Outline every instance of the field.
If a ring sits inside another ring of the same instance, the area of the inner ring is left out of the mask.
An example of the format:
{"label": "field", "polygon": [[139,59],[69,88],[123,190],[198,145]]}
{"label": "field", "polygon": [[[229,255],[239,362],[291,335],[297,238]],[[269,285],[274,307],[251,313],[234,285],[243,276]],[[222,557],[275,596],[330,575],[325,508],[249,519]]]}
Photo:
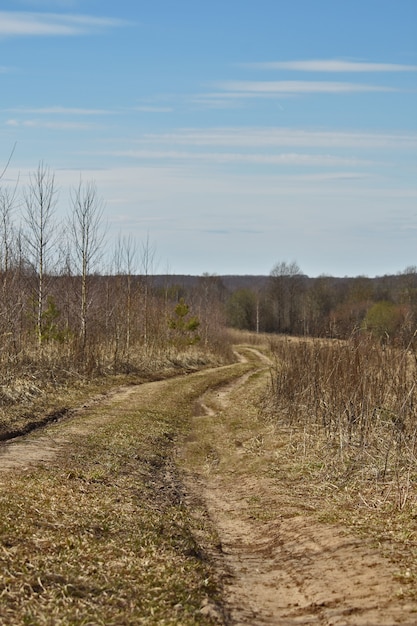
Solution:
{"label": "field", "polygon": [[240,335],[235,364],[208,368],[153,382],[135,381],[94,391],[94,401],[87,402],[87,390],[77,391],[67,417],[23,437],[3,443],[0,460],[1,621],[4,625],[169,624],[414,624],[417,607],[415,580],[417,570],[413,410],[414,404],[414,362],[409,353],[393,353],[368,345],[266,338]]}

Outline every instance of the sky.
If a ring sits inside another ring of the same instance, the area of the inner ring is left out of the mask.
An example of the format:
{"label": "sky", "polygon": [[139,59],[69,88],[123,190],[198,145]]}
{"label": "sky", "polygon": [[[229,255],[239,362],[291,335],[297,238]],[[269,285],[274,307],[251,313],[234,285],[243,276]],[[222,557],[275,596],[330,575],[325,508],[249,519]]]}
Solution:
{"label": "sky", "polygon": [[2,187],[25,186],[41,162],[53,171],[59,191],[58,216],[63,219],[70,208],[71,191],[82,182],[94,182],[104,205],[108,250],[118,238],[133,237],[139,247],[147,241],[151,244],[158,273],[185,274],[269,274],[275,263],[295,261],[306,275],[373,276],[395,273],[417,264],[417,0],[146,0],[2,0],[0,7],[0,170],[14,150]]}

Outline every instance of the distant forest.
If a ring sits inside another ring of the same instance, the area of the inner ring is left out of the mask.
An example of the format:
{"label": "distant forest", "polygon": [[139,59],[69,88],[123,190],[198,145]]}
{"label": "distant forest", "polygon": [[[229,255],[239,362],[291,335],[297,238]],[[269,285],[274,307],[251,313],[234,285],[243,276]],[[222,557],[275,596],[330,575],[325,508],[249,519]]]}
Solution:
{"label": "distant forest", "polygon": [[409,267],[399,274],[370,278],[365,276],[349,277],[335,277],[324,275],[313,278],[302,273],[296,263],[281,262],[276,264],[269,276],[208,276],[155,276],[151,279],[156,289],[168,288],[170,293],[179,297],[186,297],[199,290],[207,292],[207,301],[222,307],[227,325],[234,328],[260,332],[346,339],[356,333],[369,333],[381,340],[406,345],[412,340],[417,329],[417,267]]}

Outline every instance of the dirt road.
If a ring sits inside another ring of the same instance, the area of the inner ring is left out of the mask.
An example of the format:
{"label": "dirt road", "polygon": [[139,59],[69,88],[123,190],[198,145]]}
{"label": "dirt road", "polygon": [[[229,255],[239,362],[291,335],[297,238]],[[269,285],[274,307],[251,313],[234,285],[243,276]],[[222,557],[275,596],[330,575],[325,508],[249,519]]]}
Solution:
{"label": "dirt road", "polygon": [[417,605],[401,600],[402,588],[396,577],[397,569],[381,556],[369,541],[351,535],[345,528],[319,521],[320,507],[306,500],[305,492],[279,469],[280,451],[288,442],[288,433],[279,431],[259,418],[257,400],[269,376],[264,357],[260,357],[259,372],[244,377],[222,390],[206,394],[202,403],[204,411],[193,420],[194,430],[183,453],[189,468],[188,489],[198,489],[203,493],[207,508],[219,534],[222,550],[219,566],[225,568],[225,595],[232,625],[287,625],[304,624],[368,626],[403,624],[412,625],[417,623]]}
{"label": "dirt road", "polygon": [[[417,604],[404,600],[396,570],[367,539],[355,537],[344,528],[321,519],[319,503],[308,499],[304,486],[294,483],[281,464],[281,452],[288,443],[289,432],[280,431],[259,416],[258,401],[268,380],[268,364],[263,355],[252,348],[239,349],[241,355],[249,355],[253,363],[252,370],[236,380],[210,390],[198,400],[187,436],[180,437],[176,444],[176,457],[188,494],[186,501],[191,503],[195,497],[204,502],[217,536],[211,546],[205,546],[218,568],[223,585],[225,611],[209,601],[201,610],[201,619],[226,624],[260,626],[268,624],[285,625],[308,624],[333,625],[413,625],[417,623]],[[50,427],[43,432],[2,445],[0,453],[0,482],[6,479],[7,471],[19,471],[34,463],[49,463],[68,446],[74,433],[78,436],[110,420],[104,401],[101,412],[87,422],[77,420],[62,427]],[[116,402],[118,414],[130,409],[133,403],[153,403],[164,394],[164,404],[169,405],[176,381],[154,383],[122,390],[108,400],[109,405]],[[190,383],[205,376],[201,372],[188,377]]]}

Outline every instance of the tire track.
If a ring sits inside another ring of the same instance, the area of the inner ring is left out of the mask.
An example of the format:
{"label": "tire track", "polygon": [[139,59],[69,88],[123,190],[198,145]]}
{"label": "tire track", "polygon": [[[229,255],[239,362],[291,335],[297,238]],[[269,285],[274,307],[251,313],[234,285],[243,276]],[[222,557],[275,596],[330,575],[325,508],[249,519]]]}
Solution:
{"label": "tire track", "polygon": [[[401,585],[395,580],[392,566],[364,539],[352,536],[342,527],[317,522],[307,503],[298,500],[293,485],[268,477],[268,464],[276,461],[276,451],[279,447],[280,433],[257,418],[256,398],[266,384],[269,361],[258,350],[250,349],[251,354],[259,356],[259,369],[218,390],[204,395],[201,401],[206,413],[194,419],[194,432],[181,456],[189,466],[187,485],[202,497],[219,537],[221,555],[217,557],[218,567],[223,573],[224,592],[231,625],[250,626],[313,624],[332,626],[391,626],[398,624],[411,626],[417,622],[417,604],[401,601]],[[204,459],[193,459],[197,448],[210,451]]]}

